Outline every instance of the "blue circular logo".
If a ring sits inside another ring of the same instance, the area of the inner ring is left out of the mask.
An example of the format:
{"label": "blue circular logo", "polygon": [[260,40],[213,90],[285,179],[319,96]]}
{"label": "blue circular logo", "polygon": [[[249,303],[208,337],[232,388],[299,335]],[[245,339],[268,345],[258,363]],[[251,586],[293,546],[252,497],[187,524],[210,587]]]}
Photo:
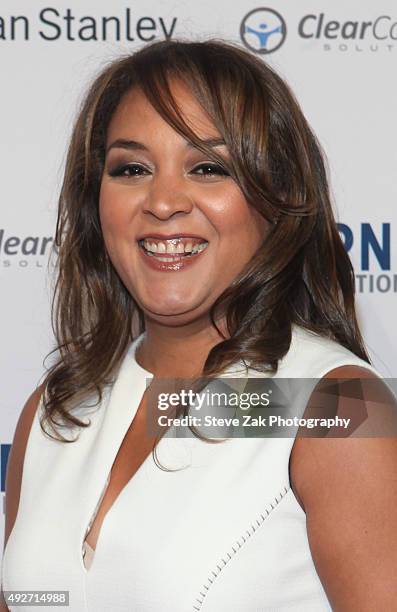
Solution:
{"label": "blue circular logo", "polygon": [[287,32],[286,22],[280,14],[273,9],[265,8],[259,8],[251,11],[243,18],[240,28],[240,36],[245,46],[250,50],[259,54],[266,54],[274,52],[281,47],[285,40]]}

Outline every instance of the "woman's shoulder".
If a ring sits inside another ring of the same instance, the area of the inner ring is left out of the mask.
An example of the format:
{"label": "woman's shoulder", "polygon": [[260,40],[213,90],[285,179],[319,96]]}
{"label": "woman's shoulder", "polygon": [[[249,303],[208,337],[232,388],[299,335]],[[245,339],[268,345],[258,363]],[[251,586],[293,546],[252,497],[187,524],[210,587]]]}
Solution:
{"label": "woman's shoulder", "polygon": [[[348,395],[338,397],[338,414],[352,414],[359,410],[367,415],[365,421],[353,434],[346,437],[339,437],[330,431],[330,437],[300,437],[295,440],[290,457],[290,474],[291,486],[296,498],[305,512],[309,544],[316,567],[321,579],[329,586],[328,594],[335,605],[354,594],[363,607],[365,596],[361,586],[371,581],[379,601],[390,602],[397,596],[395,578],[397,539],[397,485],[395,474],[397,459],[397,400],[386,388],[384,381],[355,366],[343,366],[332,371],[327,378],[361,377],[377,384],[376,397],[352,397]],[[382,566],[374,573],[373,558],[382,559]],[[339,580],[340,575],[351,576],[342,589]],[[360,568],[360,574],[354,577],[350,570],[352,566]],[[329,550],[333,550],[333,556],[329,556]]]}
{"label": "woman's shoulder", "polygon": [[[332,385],[335,393],[337,389],[337,416],[357,416],[359,425],[347,436],[331,430],[325,437],[296,437],[291,451],[289,467],[291,486],[296,498],[305,512],[309,544],[318,573],[323,582],[328,585],[327,593],[335,605],[354,594],[356,599],[364,605],[365,593],[361,586],[371,580],[379,601],[389,602],[395,597],[396,527],[397,482],[394,475],[397,458],[397,398],[375,368],[335,341],[323,338],[300,328],[294,330],[293,350],[296,351],[292,363],[300,356],[304,358],[307,368],[318,378],[348,379],[361,378],[360,385]],[[360,576],[350,578],[341,588],[340,575],[348,575],[353,565],[360,566]],[[383,558],[383,570],[374,574],[373,558]],[[335,554],[330,558],[329,552],[332,548]]]}
{"label": "woman's shoulder", "polygon": [[346,366],[358,366],[379,376],[379,373],[376,368],[344,346],[332,338],[326,337],[293,323],[290,348],[280,361],[277,376],[282,377],[321,378],[337,367]]}

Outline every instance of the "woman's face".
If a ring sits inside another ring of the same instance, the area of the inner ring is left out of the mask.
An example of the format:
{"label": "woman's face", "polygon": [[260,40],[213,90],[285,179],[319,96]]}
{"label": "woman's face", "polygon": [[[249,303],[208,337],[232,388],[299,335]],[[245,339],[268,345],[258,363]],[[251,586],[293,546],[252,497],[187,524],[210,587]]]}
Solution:
{"label": "woman's face", "polygon": [[[209,156],[196,149],[170,126],[153,108],[140,90],[135,88],[125,95],[110,122],[107,137],[105,166],[101,183],[99,207],[102,230],[109,257],[128,290],[143,310],[146,317],[167,325],[187,324],[206,315],[216,299],[232,282],[257,250],[266,233],[267,223],[246,201],[236,182],[221,170]],[[219,134],[190,92],[179,81],[172,81],[171,88],[187,122],[201,139],[221,138]],[[226,161],[229,155],[225,145],[215,143],[214,148]]]}

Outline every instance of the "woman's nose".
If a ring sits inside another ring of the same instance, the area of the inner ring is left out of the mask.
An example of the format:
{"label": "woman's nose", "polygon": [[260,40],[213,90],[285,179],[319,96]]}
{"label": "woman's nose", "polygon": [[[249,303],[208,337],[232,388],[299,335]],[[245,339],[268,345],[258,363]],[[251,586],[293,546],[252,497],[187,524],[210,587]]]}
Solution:
{"label": "woman's nose", "polygon": [[189,213],[193,207],[193,201],[187,187],[184,183],[183,178],[178,179],[168,176],[161,178],[158,176],[153,178],[142,208],[143,212],[147,214],[152,214],[160,219],[166,219],[178,212]]}

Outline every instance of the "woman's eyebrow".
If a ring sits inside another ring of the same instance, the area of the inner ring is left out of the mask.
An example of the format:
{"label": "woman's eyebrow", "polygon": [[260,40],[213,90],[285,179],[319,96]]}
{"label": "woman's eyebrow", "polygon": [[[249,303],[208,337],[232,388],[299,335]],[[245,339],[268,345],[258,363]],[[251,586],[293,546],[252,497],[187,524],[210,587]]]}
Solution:
{"label": "woman's eyebrow", "polygon": [[134,140],[116,139],[107,147],[106,152],[107,153],[113,148],[120,148],[130,150],[143,150],[148,151],[147,147],[144,144]]}
{"label": "woman's eyebrow", "polygon": [[[138,141],[127,139],[117,139],[108,146],[106,150],[106,154],[113,148],[120,148],[128,150],[143,150],[148,151],[148,148],[142,143]],[[201,141],[204,145],[211,147],[221,146],[226,144],[223,138],[217,137],[212,138],[208,138]],[[196,148],[193,142],[187,141],[185,146],[192,148]]]}
{"label": "woman's eyebrow", "polygon": [[[210,147],[214,147],[223,145],[227,145],[226,144],[223,138],[219,137],[212,137],[214,138],[210,138],[202,140],[201,139],[202,144],[206,145]],[[186,144],[186,146],[192,148],[196,148],[195,144],[189,141]]]}

